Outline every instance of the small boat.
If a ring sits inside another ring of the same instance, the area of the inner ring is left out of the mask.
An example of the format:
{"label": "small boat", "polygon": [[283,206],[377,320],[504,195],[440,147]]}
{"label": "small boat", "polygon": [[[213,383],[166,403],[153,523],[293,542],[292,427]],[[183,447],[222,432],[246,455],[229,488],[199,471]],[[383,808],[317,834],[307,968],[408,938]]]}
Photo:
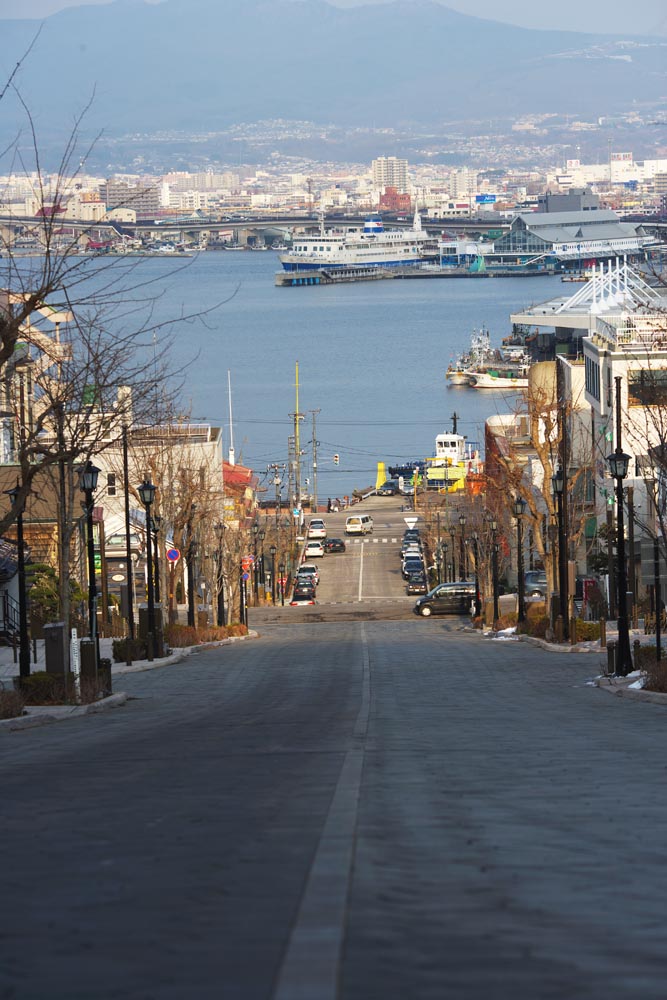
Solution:
{"label": "small boat", "polygon": [[447,369],[446,378],[450,385],[470,385],[470,372],[480,369],[501,359],[501,353],[490,345],[490,333],[483,327],[473,333],[469,350],[461,355]]}
{"label": "small boat", "polygon": [[470,385],[477,389],[504,389],[515,390],[528,388],[529,384],[528,374],[530,365],[525,363],[517,365],[499,365],[495,367],[490,367],[470,373]]}

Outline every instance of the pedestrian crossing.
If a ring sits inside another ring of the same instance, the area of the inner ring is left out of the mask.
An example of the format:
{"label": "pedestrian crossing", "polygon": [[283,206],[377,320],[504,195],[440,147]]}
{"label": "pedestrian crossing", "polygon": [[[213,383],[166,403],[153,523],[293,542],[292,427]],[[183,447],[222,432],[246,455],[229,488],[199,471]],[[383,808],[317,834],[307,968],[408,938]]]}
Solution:
{"label": "pedestrian crossing", "polygon": [[398,537],[384,537],[380,538],[376,537],[372,538],[366,537],[361,538],[356,537],[351,539],[346,540],[346,545],[362,544],[396,544],[400,541]]}

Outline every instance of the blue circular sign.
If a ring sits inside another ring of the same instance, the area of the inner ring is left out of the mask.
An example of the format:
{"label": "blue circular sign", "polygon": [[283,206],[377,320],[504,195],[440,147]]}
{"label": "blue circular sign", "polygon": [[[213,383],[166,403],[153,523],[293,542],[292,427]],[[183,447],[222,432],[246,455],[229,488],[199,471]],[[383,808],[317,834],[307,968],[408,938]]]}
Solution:
{"label": "blue circular sign", "polygon": [[168,561],[172,563],[176,563],[180,558],[180,551],[175,548],[171,548],[167,550],[166,557]]}

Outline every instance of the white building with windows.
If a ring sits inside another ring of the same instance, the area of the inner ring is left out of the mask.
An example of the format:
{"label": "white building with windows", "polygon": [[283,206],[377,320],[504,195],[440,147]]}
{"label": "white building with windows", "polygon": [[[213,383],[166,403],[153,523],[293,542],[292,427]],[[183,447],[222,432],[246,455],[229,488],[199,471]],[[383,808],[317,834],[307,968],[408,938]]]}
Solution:
{"label": "white building with windows", "polygon": [[375,158],[372,162],[372,177],[373,187],[383,192],[387,186],[394,187],[400,193],[407,193],[409,189],[408,160],[391,156]]}

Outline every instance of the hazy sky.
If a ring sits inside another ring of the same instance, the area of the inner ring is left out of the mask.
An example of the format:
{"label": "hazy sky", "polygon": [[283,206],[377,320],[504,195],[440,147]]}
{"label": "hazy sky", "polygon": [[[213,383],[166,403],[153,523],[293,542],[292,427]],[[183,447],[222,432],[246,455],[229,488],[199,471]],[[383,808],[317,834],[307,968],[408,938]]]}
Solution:
{"label": "hazy sky", "polygon": [[[556,3],[540,3],[533,0],[475,0],[474,5],[468,0],[449,0],[446,5],[460,11],[528,27],[551,29],[555,28],[588,31],[603,31],[616,34],[656,34],[667,35],[667,14],[664,0],[602,0],[560,0]],[[41,18],[66,7],[78,6],[82,3],[99,3],[107,0],[0,0],[0,18],[30,17]],[[338,6],[349,7],[369,3],[387,2],[387,0],[328,0]]]}

